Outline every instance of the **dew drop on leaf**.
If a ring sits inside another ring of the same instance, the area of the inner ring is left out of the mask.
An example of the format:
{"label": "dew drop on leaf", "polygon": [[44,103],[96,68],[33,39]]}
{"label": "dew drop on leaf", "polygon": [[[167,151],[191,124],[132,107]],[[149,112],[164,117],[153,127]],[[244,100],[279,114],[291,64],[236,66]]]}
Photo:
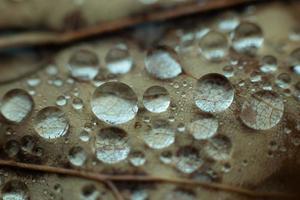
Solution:
{"label": "dew drop on leaf", "polygon": [[127,158],[130,151],[130,147],[128,143],[128,140],[127,133],[122,129],[114,127],[107,127],[109,128],[104,128],[99,131],[96,136],[95,144],[96,152],[97,159],[105,163],[112,164],[119,162]]}
{"label": "dew drop on leaf", "polygon": [[175,139],[175,133],[173,129],[170,126],[169,122],[164,120],[156,120],[152,122],[152,127],[147,131],[142,134],[144,134],[143,137],[145,142],[150,148],[157,149],[162,149],[167,147],[174,143]]}
{"label": "dew drop on leaf", "polygon": [[277,69],[277,61],[276,57],[269,55],[265,56],[264,56],[261,61],[260,71],[264,73],[272,73],[276,71]]}
{"label": "dew drop on leaf", "polygon": [[238,26],[237,26],[235,30],[234,30],[232,42],[233,47],[237,52],[251,55],[255,54],[262,45],[264,40],[262,29],[257,25],[253,23],[249,22],[243,22]]}
{"label": "dew drop on leaf", "polygon": [[75,146],[71,148],[68,155],[68,158],[71,164],[75,166],[82,166],[85,162],[87,158],[87,155],[84,149],[80,146]]}
{"label": "dew drop on leaf", "polygon": [[182,69],[181,65],[176,58],[176,54],[170,50],[164,49],[165,48],[162,48],[151,51],[149,51],[145,59],[145,68],[148,73],[154,77],[158,79],[169,79],[177,77],[178,75],[182,73]]}
{"label": "dew drop on leaf", "polygon": [[158,86],[151,86],[151,87],[147,89],[144,93],[143,98],[143,103],[145,108],[149,111],[154,113],[158,113],[165,112],[168,108],[170,104],[170,97],[168,92],[164,87]]}
{"label": "dew drop on leaf", "polygon": [[182,146],[184,147],[180,147],[176,155],[175,161],[176,163],[176,168],[180,171],[188,174],[192,173],[198,169],[203,163],[203,160],[200,158],[198,150],[196,148],[189,146]]}
{"label": "dew drop on leaf", "polygon": [[98,87],[94,92],[92,97],[91,104],[92,110],[96,117],[101,120],[109,124],[120,124],[125,123],[133,119],[136,115],[138,110],[137,101],[137,97],[134,91],[127,85],[123,83],[119,82],[106,82]]}
{"label": "dew drop on leaf", "polygon": [[69,127],[69,123],[66,117],[65,118],[65,113],[59,108],[50,106],[40,110],[34,120],[34,128],[37,133],[43,138],[46,139],[55,139],[64,136],[68,131]]}
{"label": "dew drop on leaf", "polygon": [[17,180],[12,180],[4,184],[1,192],[2,194],[1,199],[6,200],[29,200],[30,198],[29,191],[25,183],[21,181]]}
{"label": "dew drop on leaf", "polygon": [[91,50],[85,49],[78,49],[72,53],[68,62],[68,66],[72,77],[78,80],[83,81],[89,81],[95,78],[98,73],[99,69],[99,60],[97,54]]}
{"label": "dew drop on leaf", "polygon": [[140,151],[134,151],[136,152],[132,152],[130,156],[130,163],[134,166],[136,167],[141,166],[145,164],[146,160],[144,153]]}
{"label": "dew drop on leaf", "polygon": [[204,36],[202,38],[199,43],[202,55],[208,60],[215,61],[219,61],[221,60],[227,55],[229,47],[227,37],[222,33],[215,31],[210,31]]}
{"label": "dew drop on leaf", "polygon": [[200,118],[193,121],[188,125],[188,130],[190,134],[192,134],[195,139],[199,140],[203,140],[208,139],[212,137],[216,134],[217,134],[218,126],[218,121],[215,117],[211,116],[201,116]]}
{"label": "dew drop on leaf", "polygon": [[217,161],[226,160],[227,160],[230,158],[232,149],[232,145],[231,140],[226,136],[222,135],[218,135],[208,140],[208,142],[203,148],[203,150],[207,156]]}
{"label": "dew drop on leaf", "polygon": [[20,123],[29,115],[33,108],[34,104],[32,97],[24,90],[20,89],[14,89],[9,91],[4,95],[0,105],[0,111],[2,116],[8,121],[14,123]]}
{"label": "dew drop on leaf", "polygon": [[129,72],[133,66],[133,60],[129,53],[128,47],[125,45],[120,45],[122,44],[118,45],[109,50],[105,58],[106,64],[106,66],[109,72],[113,74],[124,74]]}
{"label": "dew drop on leaf", "polygon": [[212,73],[211,74],[207,74],[198,79],[195,89],[194,99],[195,101],[196,106],[201,110],[205,112],[211,112],[209,113],[220,112],[224,111],[232,104],[234,97],[234,90],[231,84],[227,78],[220,74]]}
{"label": "dew drop on leaf", "polygon": [[261,90],[253,94],[243,103],[241,112],[240,116],[243,123],[249,127],[258,130],[264,130],[269,129],[277,125],[280,121],[283,115],[284,109],[284,105],[283,101],[280,96],[276,93],[272,91],[265,90]]}

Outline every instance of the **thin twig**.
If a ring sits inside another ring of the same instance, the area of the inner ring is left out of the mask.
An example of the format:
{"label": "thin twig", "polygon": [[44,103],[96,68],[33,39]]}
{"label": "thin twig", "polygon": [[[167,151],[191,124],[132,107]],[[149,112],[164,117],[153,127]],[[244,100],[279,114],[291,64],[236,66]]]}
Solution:
{"label": "thin twig", "polygon": [[107,181],[105,182],[110,189],[113,193],[116,199],[117,200],[124,200],[124,199],[120,192],[113,182],[111,181]]}
{"label": "thin twig", "polygon": [[217,183],[211,183],[205,182],[186,179],[173,178],[163,177],[159,177],[147,175],[117,175],[103,174],[95,172],[78,170],[74,169],[69,169],[44,165],[31,164],[27,163],[22,163],[13,161],[5,160],[0,160],[0,166],[17,167],[17,168],[43,172],[50,173],[60,174],[83,178],[100,182],[113,181],[124,182],[122,181],[130,182],[128,181],[137,182],[152,182],[167,183],[185,185],[195,186],[199,186],[208,189],[220,190],[223,191],[230,192],[255,198],[262,198],[283,199],[281,198],[290,199],[297,199],[296,195],[291,194],[287,194],[279,192],[259,192],[233,186]]}
{"label": "thin twig", "polygon": [[164,9],[147,13],[137,16],[131,16],[108,22],[104,22],[95,26],[89,27],[79,30],[60,33],[56,32],[47,32],[49,31],[41,32],[30,32],[4,36],[0,37],[0,49],[17,47],[32,46],[51,44],[57,45],[58,44],[63,44],[79,40],[85,38],[97,35],[104,33],[115,31],[124,28],[147,22],[160,21],[177,17],[184,16],[210,10],[223,8],[242,4],[257,1],[259,0],[213,0],[211,1],[205,1],[205,3],[194,2],[186,3],[182,5],[176,6],[169,9]]}

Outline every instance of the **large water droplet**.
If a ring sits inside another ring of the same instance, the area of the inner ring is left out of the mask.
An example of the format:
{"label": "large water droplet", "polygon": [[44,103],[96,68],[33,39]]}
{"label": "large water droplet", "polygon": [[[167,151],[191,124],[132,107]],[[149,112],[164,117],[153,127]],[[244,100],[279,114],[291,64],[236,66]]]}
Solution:
{"label": "large water droplet", "polygon": [[95,144],[96,150],[96,155],[99,160],[105,163],[113,164],[121,161],[127,158],[130,151],[130,147],[127,141],[128,141],[127,133],[123,130],[119,128],[113,127],[109,127],[111,128],[102,128],[96,136]]}
{"label": "large water droplet", "polygon": [[176,156],[176,168],[180,171],[188,174],[192,173],[198,169],[203,163],[203,160],[199,157],[199,153],[198,150],[193,147],[188,146],[184,146],[179,149]]}
{"label": "large water droplet", "polygon": [[258,49],[262,46],[264,40],[263,35],[261,28],[257,25],[253,23],[249,22],[242,22],[234,31],[232,43],[233,43],[233,48],[238,52],[252,55],[256,53]]}
{"label": "large water droplet", "polygon": [[217,133],[218,125],[218,120],[214,117],[209,115],[207,116],[202,116],[198,119],[192,122],[188,125],[188,131],[192,134],[194,138],[198,140],[202,140],[207,139],[212,137]]}
{"label": "large water droplet", "polygon": [[169,146],[174,143],[175,139],[175,134],[174,130],[170,127],[169,122],[164,120],[156,120],[152,122],[152,126],[149,130],[144,133],[144,140],[146,144],[150,147],[154,149],[160,149],[165,148]]}
{"label": "large water droplet", "polygon": [[57,107],[51,107],[51,106],[43,109],[39,111],[35,119],[34,120],[34,128],[37,133],[42,137],[46,139],[55,139],[64,136],[67,132],[69,128],[69,123],[63,111]]}
{"label": "large water droplet", "polygon": [[29,200],[30,198],[29,191],[27,187],[24,182],[22,182],[17,180],[13,180],[8,182],[7,182],[2,189],[2,198],[0,199],[7,200]]}
{"label": "large water droplet", "polygon": [[145,91],[143,97],[143,103],[146,109],[150,111],[150,112],[159,113],[163,112],[167,110],[170,104],[170,97],[168,92],[164,87],[156,86],[152,86]]}
{"label": "large water droplet", "polygon": [[99,70],[99,60],[97,54],[90,50],[86,49],[80,49],[75,51],[74,51],[69,60],[68,66],[72,77],[78,79],[78,80],[87,81],[91,80],[95,78]]}
{"label": "large water droplet", "polygon": [[24,90],[20,89],[14,89],[9,91],[4,95],[4,96],[1,102],[0,107],[1,114],[4,118],[10,122],[15,123],[19,123],[23,121],[29,114],[32,110],[34,105],[32,97]]}
{"label": "large water droplet", "polygon": [[79,146],[75,146],[70,149],[68,157],[71,164],[73,164],[75,166],[82,166],[85,162],[87,158],[86,152],[85,152],[83,148]]}
{"label": "large water droplet", "polygon": [[109,50],[105,58],[106,63],[108,71],[113,74],[123,74],[128,73],[131,69],[133,65],[133,60],[130,55],[128,50],[127,46],[123,45],[119,45]]}
{"label": "large water droplet", "polygon": [[182,74],[182,68],[180,63],[176,59],[176,55],[174,51],[168,50],[165,48],[161,48],[151,51],[149,51],[145,60],[145,68],[148,73],[156,78],[161,79],[169,79],[177,77],[181,72]]}
{"label": "large water droplet", "polygon": [[209,140],[204,147],[204,151],[208,157],[218,161],[224,160],[228,160],[230,158],[232,149],[232,144],[230,140],[227,136],[221,135],[217,135]]}
{"label": "large water droplet", "polygon": [[280,96],[276,93],[272,91],[263,90],[255,93],[251,95],[251,97],[246,100],[243,104],[240,116],[243,123],[249,127],[254,129],[261,130],[269,129],[273,127],[279,123],[283,115],[284,109],[284,105],[283,101]]}
{"label": "large water droplet", "polygon": [[123,83],[119,82],[106,82],[98,87],[95,91],[92,98],[91,105],[93,113],[95,114],[97,118],[109,124],[121,124],[127,122],[135,117],[137,113],[138,109],[137,102],[137,97],[133,90],[127,85]]}
{"label": "large water droplet", "polygon": [[205,75],[198,80],[196,85],[194,98],[196,106],[200,109],[205,112],[220,112],[224,111],[232,104],[234,97],[234,90],[231,84],[227,78],[222,75],[214,73],[209,74]]}
{"label": "large water droplet", "polygon": [[215,61],[219,61],[221,60],[227,55],[229,46],[228,43],[228,41],[225,35],[219,32],[214,31],[210,31],[201,39],[199,43],[201,50],[202,55],[208,60]]}

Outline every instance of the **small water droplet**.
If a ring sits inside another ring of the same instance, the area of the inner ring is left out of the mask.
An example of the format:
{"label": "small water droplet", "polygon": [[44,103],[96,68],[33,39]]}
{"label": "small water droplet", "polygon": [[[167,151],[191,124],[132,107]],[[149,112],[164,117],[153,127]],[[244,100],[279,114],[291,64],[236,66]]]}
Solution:
{"label": "small water droplet", "polygon": [[97,118],[109,124],[120,124],[125,123],[133,119],[136,115],[138,110],[137,101],[137,97],[133,90],[127,85],[123,83],[119,82],[106,82],[97,88],[94,93],[91,101],[91,105],[93,113],[95,114]]}
{"label": "small water droplet", "polygon": [[136,167],[141,166],[145,164],[146,160],[144,153],[140,151],[136,151],[132,153],[131,152],[130,159],[130,163],[134,166]]}
{"label": "small water droplet", "polygon": [[32,97],[24,90],[20,89],[15,89],[8,91],[3,97],[0,107],[1,115],[8,121],[14,123],[20,123],[29,115],[33,108],[34,104]]}
{"label": "small water droplet", "polygon": [[126,45],[117,45],[117,46],[109,50],[105,58],[107,68],[110,73],[115,74],[123,74],[128,73],[131,69],[133,65],[133,60],[130,55],[128,49]]}
{"label": "small water droplet", "polygon": [[69,69],[72,77],[78,80],[84,81],[88,81],[94,79],[98,73],[99,69],[99,61],[98,57],[96,53],[90,50],[86,49],[79,49],[75,51],[74,51],[70,57],[68,64]]}
{"label": "small water droplet", "polygon": [[81,98],[75,97],[72,102],[72,107],[76,110],[81,110],[83,107],[83,102]]}
{"label": "small water droplet", "polygon": [[257,25],[253,23],[249,22],[242,22],[235,30],[233,34],[232,45],[233,43],[233,48],[238,52],[252,55],[255,54],[262,45],[264,40],[263,35],[261,28]]}
{"label": "small water droplet", "polygon": [[127,158],[130,151],[130,147],[128,143],[128,140],[127,133],[123,130],[119,128],[114,127],[110,127],[108,128],[104,128],[100,130],[96,136],[95,144],[96,150],[96,155],[99,160],[105,163],[112,164],[119,162]]}
{"label": "small water droplet", "polygon": [[184,146],[179,149],[176,155],[176,168],[181,172],[189,174],[194,172],[203,164],[203,160],[199,157],[199,153],[197,149],[193,147],[188,146]]}
{"label": "small water droplet", "polygon": [[37,133],[42,137],[46,139],[55,139],[64,136],[68,131],[69,127],[69,123],[65,116],[64,112],[60,109],[57,107],[46,107],[38,112],[38,113],[34,120],[34,128]]}
{"label": "small water droplet", "polygon": [[217,134],[218,126],[218,121],[215,117],[208,115],[206,116],[202,116],[198,119],[192,122],[188,125],[188,131],[192,134],[194,138],[198,140],[202,140],[210,138]]}
{"label": "small water droplet", "polygon": [[284,89],[288,88],[291,82],[291,78],[289,74],[285,73],[282,73],[278,75],[276,80],[275,81],[276,85],[281,88],[285,88]]}
{"label": "small water droplet", "polygon": [[208,142],[204,147],[204,151],[207,155],[209,157],[217,161],[226,160],[227,160],[230,158],[232,149],[232,144],[230,140],[227,136],[222,135],[218,135],[208,140]]}
{"label": "small water droplet", "polygon": [[207,74],[203,76],[197,81],[197,85],[196,85],[194,98],[196,106],[200,109],[205,112],[220,112],[224,111],[232,104],[234,97],[234,90],[231,84],[227,78],[220,74],[217,74],[213,73],[211,74]]}
{"label": "small water droplet", "polygon": [[14,140],[10,140],[6,142],[4,148],[5,153],[10,157],[13,157],[17,155],[20,149],[20,145],[18,141]]}
{"label": "small water droplet", "polygon": [[58,96],[56,100],[56,104],[59,106],[65,106],[67,103],[67,98],[65,96],[59,95],[61,96]]}
{"label": "small water droplet", "polygon": [[82,166],[85,162],[87,158],[87,157],[86,153],[83,148],[79,146],[74,146],[76,147],[72,147],[69,152],[68,157],[69,160],[71,164],[73,164],[75,166]]}
{"label": "small water droplet", "polygon": [[168,122],[169,121],[161,120],[156,120],[152,122],[152,127],[151,129],[145,132],[143,137],[146,144],[150,147],[154,149],[160,149],[165,148],[169,146],[174,143],[175,139],[175,135],[174,131],[170,126]]}
{"label": "small water droplet", "polygon": [[0,199],[7,200],[29,200],[30,198],[29,191],[25,183],[18,180],[12,180],[8,182],[7,182],[2,189],[2,198]]}
{"label": "small water droplet", "polygon": [[255,93],[243,103],[240,117],[244,124],[251,128],[258,130],[264,130],[269,129],[273,127],[279,123],[283,115],[284,105],[283,101],[280,96],[276,93],[272,91],[263,90]]}
{"label": "small water droplet", "polygon": [[182,73],[182,69],[181,65],[176,59],[176,53],[171,51],[164,48],[160,48],[153,51],[149,51],[145,60],[145,68],[148,73],[154,77],[160,79],[169,79],[177,77],[178,75]]}
{"label": "small water droplet", "polygon": [[276,57],[269,55],[265,56],[264,56],[261,61],[260,71],[264,73],[272,73],[276,71],[277,69],[277,61]]}
{"label": "small water droplet", "polygon": [[202,38],[199,43],[202,55],[208,60],[213,61],[219,61],[221,60],[227,55],[229,47],[227,38],[226,37],[224,34],[216,31],[210,31],[204,36]]}
{"label": "small water droplet", "polygon": [[165,112],[168,108],[170,104],[170,97],[168,92],[164,87],[156,86],[151,86],[151,87],[147,89],[144,93],[143,98],[143,103],[146,109],[151,112],[158,113]]}

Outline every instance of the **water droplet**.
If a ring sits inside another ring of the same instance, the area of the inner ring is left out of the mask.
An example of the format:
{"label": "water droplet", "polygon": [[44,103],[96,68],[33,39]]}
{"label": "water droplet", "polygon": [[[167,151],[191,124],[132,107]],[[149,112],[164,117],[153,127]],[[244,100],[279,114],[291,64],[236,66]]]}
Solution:
{"label": "water droplet", "polygon": [[27,82],[28,86],[33,87],[35,87],[39,85],[41,81],[39,78],[31,78],[27,80]]}
{"label": "water droplet", "polygon": [[165,148],[169,146],[174,143],[175,139],[175,135],[174,131],[170,126],[168,122],[169,121],[161,120],[156,120],[152,122],[152,126],[149,130],[145,132],[143,137],[146,144],[150,147],[154,149],[160,149]]}
{"label": "water droplet", "polygon": [[272,73],[276,71],[277,69],[277,61],[276,57],[269,55],[262,57],[260,71],[264,73]]}
{"label": "water droplet", "polygon": [[203,164],[203,160],[199,157],[199,153],[198,150],[193,147],[188,146],[184,146],[179,149],[176,156],[176,168],[181,172],[189,174],[194,172]]}
{"label": "water droplet", "polygon": [[123,74],[128,73],[131,69],[133,65],[133,60],[130,55],[128,49],[126,45],[117,45],[117,46],[113,48],[109,51],[108,52],[105,58],[107,68],[110,73],[115,74]]}
{"label": "water droplet", "polygon": [[69,123],[65,116],[64,112],[60,109],[57,107],[47,107],[39,111],[35,119],[34,120],[34,128],[37,133],[42,137],[46,139],[55,139],[64,136],[67,132],[69,128]]}
{"label": "water droplet", "polygon": [[209,74],[207,74],[201,77],[197,82],[196,89],[194,97],[196,106],[200,109],[205,112],[220,112],[224,111],[232,104],[234,97],[234,90],[231,84],[227,78],[222,75],[213,73]]}
{"label": "water droplet", "polygon": [[170,104],[170,97],[168,92],[164,87],[156,86],[151,86],[151,87],[147,89],[144,93],[143,98],[143,103],[146,109],[151,112],[158,113],[165,112],[168,108]]}
{"label": "water droplet", "polygon": [[244,124],[251,128],[258,130],[264,130],[269,129],[273,127],[279,123],[283,115],[284,109],[284,105],[283,101],[280,96],[276,93],[272,91],[263,90],[255,93],[243,103],[240,117]]}
{"label": "water droplet", "polygon": [[94,79],[98,73],[99,69],[99,61],[98,57],[96,53],[90,50],[86,49],[81,49],[74,51],[70,57],[68,65],[72,77],[78,80],[84,81],[88,81]]}
{"label": "water droplet", "polygon": [[14,89],[9,91],[3,96],[3,98],[1,104],[0,103],[1,115],[8,121],[14,123],[20,123],[29,115],[33,108],[34,104],[32,97],[24,90],[20,89]]}
{"label": "water droplet", "polygon": [[20,149],[20,145],[18,141],[14,140],[10,140],[6,142],[4,148],[5,153],[10,157],[13,157],[17,155]]}
{"label": "water droplet", "polygon": [[211,115],[206,115],[208,116],[201,116],[200,119],[198,119],[192,122],[188,125],[188,131],[192,134],[194,138],[198,140],[202,140],[207,139],[212,137],[217,133],[218,127],[218,121],[215,117]]}
{"label": "water droplet", "polygon": [[83,130],[80,134],[80,136],[79,136],[81,141],[86,142],[88,142],[90,139],[90,135],[87,131]]}
{"label": "water droplet", "polygon": [[173,158],[172,152],[168,151],[163,151],[160,155],[160,161],[165,164],[170,164],[172,161],[172,156]]}
{"label": "water droplet", "polygon": [[233,66],[229,65],[225,66],[223,69],[223,73],[225,77],[229,78],[234,76],[234,70]]}
{"label": "water droplet", "polygon": [[219,32],[214,31],[210,31],[203,37],[202,38],[199,43],[201,50],[202,55],[208,60],[215,61],[219,61],[221,60],[227,55],[229,47],[228,42],[228,41],[225,35]]}
{"label": "water droplet", "polygon": [[102,128],[96,136],[95,144],[96,150],[96,155],[99,160],[105,163],[113,164],[121,161],[127,158],[130,151],[130,147],[128,143],[128,140],[127,133],[123,130],[119,128],[113,127],[109,127],[111,128]]}
{"label": "water droplet", "polygon": [[66,97],[61,95],[62,96],[58,96],[56,100],[56,104],[59,106],[65,106],[67,103],[67,98]]}
{"label": "water droplet", "polygon": [[208,140],[208,142],[204,147],[204,151],[208,157],[218,161],[224,160],[228,160],[230,157],[231,156],[232,144],[229,138],[223,135],[218,135]]}
{"label": "water droplet", "polygon": [[136,167],[141,166],[145,164],[146,160],[144,153],[140,151],[136,151],[132,153],[131,154],[130,159],[130,163],[134,166]]}
{"label": "water droplet", "polygon": [[76,110],[81,110],[83,107],[83,102],[81,98],[75,97],[72,102],[72,107]]}
{"label": "water droplet", "polygon": [[120,124],[125,123],[133,119],[136,115],[138,110],[137,101],[137,97],[133,90],[127,85],[123,83],[119,82],[106,82],[97,88],[94,93],[92,98],[91,105],[93,113],[95,114],[97,118],[109,124]]}
{"label": "water droplet", "polygon": [[29,191],[25,183],[17,180],[13,180],[8,182],[7,182],[2,189],[2,198],[0,199],[7,200],[30,200]]}
{"label": "water droplet", "polygon": [[82,189],[82,193],[80,197],[80,200],[99,200],[100,196],[100,193],[98,192],[96,187],[92,184],[89,184],[85,185]]}
{"label": "water droplet", "polygon": [[236,14],[229,12],[225,13],[222,17],[219,18],[221,19],[218,24],[219,31],[220,30],[225,32],[229,32],[234,30],[239,24],[239,20]]}
{"label": "water droplet", "polygon": [[276,85],[281,88],[285,88],[284,89],[288,88],[291,82],[291,78],[289,74],[285,73],[282,73],[278,75],[276,80],[275,81]]}
{"label": "water droplet", "polygon": [[182,69],[181,65],[176,58],[176,53],[172,51],[165,48],[161,48],[153,51],[149,51],[145,60],[145,68],[148,73],[154,77],[160,79],[169,79],[177,77],[178,75],[182,73]]}
{"label": "water droplet", "polygon": [[292,65],[293,69],[294,72],[299,75],[300,73],[300,48],[297,48],[291,52],[290,57],[290,64]]}
{"label": "water droplet", "polygon": [[71,164],[73,164],[75,166],[82,166],[85,162],[87,158],[86,152],[85,152],[83,148],[79,146],[74,146],[76,147],[72,147],[69,152],[68,158]]}
{"label": "water droplet", "polygon": [[233,40],[232,38],[233,48],[238,52],[252,55],[256,54],[257,50],[262,46],[264,40],[263,35],[261,28],[257,25],[253,23],[249,22],[242,22],[235,30],[233,34]]}

